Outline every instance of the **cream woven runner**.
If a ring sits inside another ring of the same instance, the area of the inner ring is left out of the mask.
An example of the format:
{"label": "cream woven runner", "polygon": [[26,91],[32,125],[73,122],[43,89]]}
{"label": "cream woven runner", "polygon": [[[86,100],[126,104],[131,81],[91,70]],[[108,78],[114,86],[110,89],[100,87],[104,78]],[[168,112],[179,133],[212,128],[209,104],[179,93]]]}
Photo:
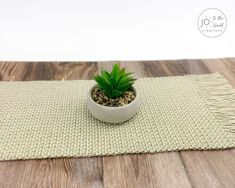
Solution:
{"label": "cream woven runner", "polygon": [[106,124],[94,119],[89,113],[86,107],[86,95],[90,86],[94,85],[94,81],[81,80],[79,81],[44,81],[22,82],[0,82],[0,160],[26,159],[41,158],[87,156],[110,155],[130,153],[140,153],[185,150],[194,149],[218,149],[231,148],[235,146],[234,128],[235,126],[235,92],[225,79],[219,73],[210,75],[156,78],[143,78],[138,80],[136,84],[141,100],[141,107],[137,115],[125,123],[116,125]]}

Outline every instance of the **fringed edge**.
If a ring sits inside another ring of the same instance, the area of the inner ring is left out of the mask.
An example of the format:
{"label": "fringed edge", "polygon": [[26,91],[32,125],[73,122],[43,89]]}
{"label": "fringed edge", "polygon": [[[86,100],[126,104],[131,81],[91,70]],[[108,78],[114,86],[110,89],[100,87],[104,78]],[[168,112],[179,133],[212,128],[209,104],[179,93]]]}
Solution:
{"label": "fringed edge", "polygon": [[229,83],[223,76],[218,73],[215,74],[203,75],[198,76],[194,75],[189,76],[193,82],[197,85],[200,93],[206,100],[207,103],[209,107],[216,116],[218,120],[223,127],[226,131],[232,134],[232,138],[234,143],[235,141],[235,91]]}

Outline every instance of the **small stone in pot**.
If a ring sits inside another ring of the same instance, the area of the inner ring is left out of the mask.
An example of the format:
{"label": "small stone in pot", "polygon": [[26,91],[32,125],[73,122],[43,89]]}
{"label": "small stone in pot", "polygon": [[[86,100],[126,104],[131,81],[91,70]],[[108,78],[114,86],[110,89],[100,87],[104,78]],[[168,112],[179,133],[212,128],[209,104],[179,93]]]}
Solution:
{"label": "small stone in pot", "polygon": [[92,92],[91,96],[93,100],[99,104],[104,105],[102,106],[116,107],[123,106],[128,104],[132,102],[135,98],[135,94],[133,90],[131,89],[127,90],[123,95],[119,97],[114,99],[110,98],[107,97],[102,90],[101,90],[97,87],[95,87]]}

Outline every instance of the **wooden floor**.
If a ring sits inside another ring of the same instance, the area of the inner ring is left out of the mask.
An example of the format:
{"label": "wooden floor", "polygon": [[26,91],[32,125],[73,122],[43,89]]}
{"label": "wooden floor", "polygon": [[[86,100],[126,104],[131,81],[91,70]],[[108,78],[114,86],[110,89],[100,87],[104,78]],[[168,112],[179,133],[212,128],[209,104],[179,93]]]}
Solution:
{"label": "wooden floor", "polygon": [[[181,188],[196,187],[200,188],[209,187],[207,188],[226,187],[231,188],[235,187],[235,149],[230,150],[210,151],[188,151],[148,154],[123,155],[103,157],[81,158],[68,158],[52,159],[17,161],[6,161],[0,162],[0,188],[14,187],[101,187],[126,187],[130,188],[147,187],[166,187]],[[99,68],[110,68],[114,62],[38,62],[34,63],[28,62],[0,62],[0,80],[5,81],[13,81],[20,80],[24,81],[31,80],[59,80],[90,79]],[[235,88],[235,58],[229,58],[225,59],[203,60],[154,61],[140,62],[119,62],[121,65],[126,66],[128,70],[135,72],[137,78],[144,77],[174,76],[192,74],[203,74],[219,72],[225,76]]]}

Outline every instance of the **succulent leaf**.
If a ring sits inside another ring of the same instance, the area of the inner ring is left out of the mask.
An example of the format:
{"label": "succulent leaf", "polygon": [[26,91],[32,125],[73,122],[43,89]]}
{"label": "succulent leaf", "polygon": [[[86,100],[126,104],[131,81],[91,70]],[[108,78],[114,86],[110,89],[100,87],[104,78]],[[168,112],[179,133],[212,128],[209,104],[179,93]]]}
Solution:
{"label": "succulent leaf", "polygon": [[110,98],[115,98],[119,97],[124,94],[127,90],[129,90],[134,83],[136,79],[131,75],[134,73],[130,72],[126,73],[126,72],[125,68],[120,69],[120,65],[119,64],[115,64],[111,72],[109,72],[105,70],[101,70],[101,74],[99,75],[94,76],[94,78],[93,78],[97,83],[98,88],[102,90],[105,94],[107,96]]}

